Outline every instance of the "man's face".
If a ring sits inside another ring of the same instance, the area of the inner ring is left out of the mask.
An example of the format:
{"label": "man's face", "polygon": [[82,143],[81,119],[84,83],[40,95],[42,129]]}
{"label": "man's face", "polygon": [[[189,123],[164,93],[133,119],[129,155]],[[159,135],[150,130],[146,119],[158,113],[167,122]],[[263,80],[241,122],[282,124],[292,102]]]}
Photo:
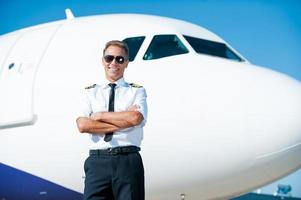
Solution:
{"label": "man's face", "polygon": [[102,63],[104,67],[106,77],[110,82],[114,82],[123,77],[124,71],[128,64],[128,60],[126,56],[125,51],[121,48],[117,46],[109,46],[106,50],[104,54],[102,59]]}

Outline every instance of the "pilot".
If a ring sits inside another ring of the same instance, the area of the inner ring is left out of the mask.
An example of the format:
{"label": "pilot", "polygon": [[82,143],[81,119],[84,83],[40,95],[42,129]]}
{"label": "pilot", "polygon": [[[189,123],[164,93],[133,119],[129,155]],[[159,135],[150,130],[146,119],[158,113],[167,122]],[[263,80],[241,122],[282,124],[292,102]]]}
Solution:
{"label": "pilot", "polygon": [[147,116],[146,90],[140,85],[126,82],[124,78],[124,72],[128,65],[129,61],[129,51],[127,45],[123,42],[114,40],[107,43],[103,51],[102,64],[104,68],[105,76],[106,80],[101,84],[96,84],[86,87],[82,108],[82,115],[78,117],[76,121],[78,129],[81,133],[88,133],[90,136],[90,147],[89,156],[84,162],[85,177],[84,200],[100,200],[104,199],[111,200],[143,200],[145,195],[144,186],[144,169],[141,157],[139,153],[141,142],[143,138],[143,128],[146,122]]}

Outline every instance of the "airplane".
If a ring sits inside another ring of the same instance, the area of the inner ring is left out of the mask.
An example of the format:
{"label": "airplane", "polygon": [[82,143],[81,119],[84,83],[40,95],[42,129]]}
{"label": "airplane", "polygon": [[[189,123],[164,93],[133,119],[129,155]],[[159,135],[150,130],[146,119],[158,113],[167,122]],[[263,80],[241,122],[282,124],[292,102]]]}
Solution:
{"label": "airplane", "polygon": [[113,14],[82,17],[74,17],[71,11],[66,10],[66,19],[25,28],[0,36],[0,181],[0,200],[40,199],[73,200],[82,199],[84,180],[83,162],[89,154],[88,134],[79,134],[75,121],[78,116],[80,98],[85,87],[95,83],[100,83],[105,79],[101,64],[102,48],[107,41],[114,39],[123,40],[129,45],[131,62],[125,72],[125,80],[135,82],[146,88],[148,97],[149,117],[145,127],[141,153],[144,162],[146,195],[146,200],[166,200],[227,199],[246,193],[276,180],[293,172],[301,167],[301,82],[289,76],[261,66],[254,65],[220,37],[207,29],[185,21],[159,16],[136,14]]}

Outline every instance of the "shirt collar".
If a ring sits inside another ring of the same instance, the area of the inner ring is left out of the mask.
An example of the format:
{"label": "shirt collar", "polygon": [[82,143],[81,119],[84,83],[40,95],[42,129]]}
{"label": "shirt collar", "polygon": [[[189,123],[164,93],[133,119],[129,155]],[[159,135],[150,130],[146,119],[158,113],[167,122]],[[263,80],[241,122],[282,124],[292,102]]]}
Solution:
{"label": "shirt collar", "polygon": [[[116,85],[116,87],[127,87],[128,85],[128,84],[124,79],[123,77],[113,83],[117,84]],[[109,88],[108,84],[111,83],[111,81],[110,83],[107,79],[102,86],[103,89],[107,88],[108,86]]]}

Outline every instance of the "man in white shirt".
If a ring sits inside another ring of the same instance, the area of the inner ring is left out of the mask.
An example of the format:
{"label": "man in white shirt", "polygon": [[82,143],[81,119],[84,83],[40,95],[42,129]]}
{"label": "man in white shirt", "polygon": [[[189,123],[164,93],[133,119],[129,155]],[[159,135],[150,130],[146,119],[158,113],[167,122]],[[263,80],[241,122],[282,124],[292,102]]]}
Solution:
{"label": "man in white shirt", "polygon": [[142,160],[139,153],[141,142],[143,138],[143,127],[146,123],[147,113],[146,92],[144,88],[136,84],[128,83],[123,78],[124,72],[127,67],[129,62],[128,58],[129,52],[127,45],[120,41],[114,40],[107,43],[104,49],[103,54],[102,62],[105,71],[106,83],[98,85],[96,84],[85,88],[85,97],[82,108],[83,113],[76,121],[78,129],[82,133],[89,133],[91,137],[90,155],[86,160],[84,166],[86,177],[85,181],[84,200],[100,200],[104,199],[111,200],[144,200],[144,170]]}

